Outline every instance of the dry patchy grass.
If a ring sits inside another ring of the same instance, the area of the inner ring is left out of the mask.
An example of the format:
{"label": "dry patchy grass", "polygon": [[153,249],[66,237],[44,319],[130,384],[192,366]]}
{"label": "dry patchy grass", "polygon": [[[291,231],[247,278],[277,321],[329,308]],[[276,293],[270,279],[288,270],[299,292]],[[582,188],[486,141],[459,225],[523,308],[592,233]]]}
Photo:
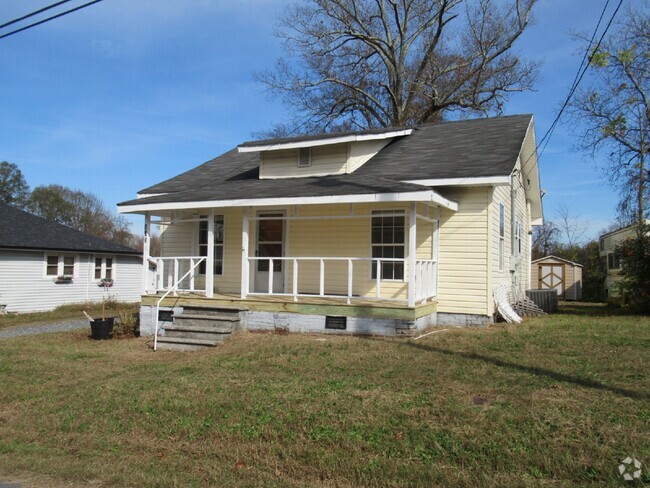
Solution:
{"label": "dry patchy grass", "polygon": [[91,342],[83,332],[2,341],[0,352],[0,478],[45,476],[71,485],[122,486],[468,486],[609,486],[623,484],[615,468],[628,454],[645,462],[645,478],[635,485],[649,484],[650,432],[650,321],[646,318],[561,315],[517,325],[448,331],[415,341],[327,336],[241,334],[220,349],[197,353],[151,352],[145,339]]}
{"label": "dry patchy grass", "polygon": [[[18,327],[40,325],[54,323],[69,320],[86,320],[83,311],[85,311],[95,318],[101,316],[102,312],[102,306],[101,302],[94,302],[90,303],[79,303],[60,306],[51,311],[41,312],[0,315],[0,330]],[[130,315],[139,311],[139,303],[124,303],[111,300],[107,302],[105,310],[106,316]]]}

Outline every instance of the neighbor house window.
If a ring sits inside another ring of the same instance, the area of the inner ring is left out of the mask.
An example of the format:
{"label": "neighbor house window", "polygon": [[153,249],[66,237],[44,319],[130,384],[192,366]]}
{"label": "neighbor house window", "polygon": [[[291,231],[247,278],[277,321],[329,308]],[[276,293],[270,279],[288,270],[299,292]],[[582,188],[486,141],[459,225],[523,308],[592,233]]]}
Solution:
{"label": "neighbor house window", "polygon": [[608,263],[607,261],[608,269],[611,270],[617,270],[621,268],[619,256],[615,253],[608,253],[607,257]]}
{"label": "neighbor house window", "polygon": [[605,249],[605,239],[603,238],[601,238],[599,243],[600,247],[600,251],[604,251]]}
{"label": "neighbor house window", "polygon": [[95,279],[103,279],[112,280],[114,277],[114,273],[113,269],[114,265],[114,261],[113,258],[95,258],[95,268],[94,275]]}
{"label": "neighbor house window", "polygon": [[[404,280],[405,232],[405,219],[403,212],[390,210],[385,211],[372,211],[371,236],[372,258],[395,259],[395,261],[381,261],[381,279],[390,280]],[[372,261],[372,279],[376,279],[377,275],[377,261]]]}
{"label": "neighbor house window", "polygon": [[505,257],[504,258],[505,246],[505,207],[503,204],[499,204],[499,244],[498,242],[499,250],[499,271],[503,271],[504,267],[504,263]]}
{"label": "neighbor house window", "polygon": [[63,275],[70,276],[74,276],[74,271],[75,257],[67,255],[46,255],[46,276],[59,276]]}
{"label": "neighbor house window", "polygon": [[[214,261],[213,274],[218,275],[223,275],[224,237],[224,216],[214,216]],[[207,217],[203,216],[199,224],[199,256],[203,257],[207,256],[208,244],[208,224]],[[204,261],[199,264],[199,274],[206,274],[206,261]]]}

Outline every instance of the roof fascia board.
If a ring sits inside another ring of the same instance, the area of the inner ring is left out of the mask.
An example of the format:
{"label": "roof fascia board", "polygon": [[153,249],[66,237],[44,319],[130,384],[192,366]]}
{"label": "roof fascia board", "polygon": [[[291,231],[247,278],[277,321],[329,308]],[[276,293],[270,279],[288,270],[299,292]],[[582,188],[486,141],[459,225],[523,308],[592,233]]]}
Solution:
{"label": "roof fascia board", "polygon": [[352,135],[337,137],[292,142],[258,145],[242,146],[238,146],[238,152],[242,153],[268,151],[300,148],[330,145],[344,143],[386,139],[410,135],[414,129],[404,129],[406,130],[393,131],[376,134],[368,134]]}
{"label": "roof fascia board", "polygon": [[134,213],[152,211],[194,209],[217,207],[273,206],[287,205],[316,204],[354,203],[389,202],[401,202],[424,201],[437,204],[453,211],[458,211],[458,203],[445,198],[436,192],[431,190],[418,191],[401,193],[380,193],[356,195],[344,195],[309,197],[266,198],[254,199],[220,200],[188,202],[176,202],[124,205],[118,207],[119,213]]}
{"label": "roof fascia board", "polygon": [[503,185],[507,185],[511,183],[511,176],[492,176],[488,177],[476,177],[454,178],[423,179],[421,180],[408,180],[403,182],[408,183],[429,186],[472,186]]}
{"label": "roof fascia board", "polygon": [[134,256],[142,257],[142,253],[135,252],[115,251],[103,251],[93,250],[71,249],[52,248],[40,247],[27,247],[5,246],[0,246],[1,251],[33,252],[41,253],[44,252],[49,253],[54,252],[58,252],[72,254],[88,254],[105,255],[109,256],[113,255]]}
{"label": "roof fascia board", "polygon": [[143,198],[144,198],[167,195],[169,193],[149,193],[151,194],[143,193],[138,193],[137,196],[138,199]]}
{"label": "roof fascia board", "polygon": [[537,263],[551,258],[560,261],[571,264],[576,266],[583,267],[583,265],[554,255],[549,255],[544,257],[531,261],[531,264]]}

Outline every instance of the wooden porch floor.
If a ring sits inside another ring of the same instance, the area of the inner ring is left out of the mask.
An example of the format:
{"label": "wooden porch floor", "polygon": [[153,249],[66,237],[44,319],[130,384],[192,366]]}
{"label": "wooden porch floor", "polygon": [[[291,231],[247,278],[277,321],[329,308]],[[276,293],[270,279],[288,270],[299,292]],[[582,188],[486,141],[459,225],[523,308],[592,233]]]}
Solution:
{"label": "wooden porch floor", "polygon": [[[214,294],[213,298],[208,298],[203,295],[195,293],[179,293],[178,296],[167,296],[160,305],[163,307],[180,307],[184,306],[237,308],[255,311],[300,313],[314,315],[333,315],[387,318],[411,320],[433,313],[437,308],[436,300],[420,303],[412,308],[405,302],[386,300],[371,300],[360,298],[353,298],[351,305],[346,303],[346,297],[336,298],[306,297],[300,297],[294,302],[293,297],[277,296],[253,296],[243,299],[238,295],[232,294]],[[142,306],[155,306],[163,294],[142,295]]]}

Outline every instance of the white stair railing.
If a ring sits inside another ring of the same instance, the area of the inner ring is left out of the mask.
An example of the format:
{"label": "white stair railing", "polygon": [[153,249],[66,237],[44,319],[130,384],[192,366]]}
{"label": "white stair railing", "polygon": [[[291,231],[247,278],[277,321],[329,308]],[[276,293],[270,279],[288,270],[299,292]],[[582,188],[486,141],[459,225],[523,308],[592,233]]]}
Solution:
{"label": "white stair railing", "polygon": [[[155,322],[154,335],[154,343],[153,350],[156,351],[157,349],[157,340],[159,328],[159,317],[160,305],[165,298],[171,293],[176,291],[180,283],[184,280],[191,274],[193,274],[197,266],[207,258],[204,257],[197,258],[190,258],[197,261],[192,264],[189,270],[168,289],[157,302],[155,310],[155,314],[154,318]],[[179,269],[176,265],[174,269]]]}

